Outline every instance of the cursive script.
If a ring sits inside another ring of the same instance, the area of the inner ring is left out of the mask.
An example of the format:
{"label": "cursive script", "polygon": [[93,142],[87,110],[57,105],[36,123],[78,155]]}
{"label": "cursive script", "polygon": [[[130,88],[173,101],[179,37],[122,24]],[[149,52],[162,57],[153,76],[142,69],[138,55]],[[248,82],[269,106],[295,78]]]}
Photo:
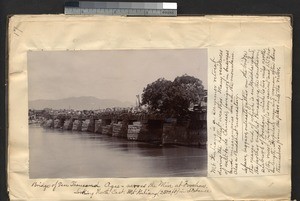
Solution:
{"label": "cursive script", "polygon": [[267,47],[265,48],[242,48],[236,49],[230,48],[214,49],[210,54],[209,62],[208,115],[208,176],[261,175],[278,174],[282,173],[282,152],[285,147],[285,138],[282,126],[282,109],[284,105],[283,98],[281,94],[284,86],[282,69],[283,61],[280,56],[284,53],[278,48]]}
{"label": "cursive script", "polygon": [[167,196],[172,196],[184,194],[210,193],[211,192],[207,185],[199,181],[194,182],[187,180],[182,180],[175,182],[166,181],[162,180],[158,180],[140,183],[132,183],[120,184],[116,182],[110,181],[103,182],[99,181],[93,183],[91,182],[83,182],[63,180],[58,180],[53,182],[47,181],[48,182],[34,181],[31,185],[31,187],[39,191],[60,192],[71,192],[75,195],[88,199],[92,199],[98,196],[112,195],[135,196],[141,196],[149,199],[153,198],[157,198]]}

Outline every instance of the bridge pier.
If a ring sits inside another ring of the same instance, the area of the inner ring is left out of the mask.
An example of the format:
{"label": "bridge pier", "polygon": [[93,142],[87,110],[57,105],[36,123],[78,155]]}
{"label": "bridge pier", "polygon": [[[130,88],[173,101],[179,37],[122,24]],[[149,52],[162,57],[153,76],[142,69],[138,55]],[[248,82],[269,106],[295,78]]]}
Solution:
{"label": "bridge pier", "polygon": [[174,123],[172,122],[164,123],[163,128],[162,143],[165,144],[173,144],[188,145],[192,145],[196,146],[200,145],[205,146],[207,141],[206,117],[206,114],[200,114],[197,118],[193,118],[187,121],[183,122]]}
{"label": "bridge pier", "polygon": [[66,119],[64,123],[63,128],[65,130],[72,130],[73,124],[73,119]]}
{"label": "bridge pier", "polygon": [[133,123],[128,125],[127,138],[129,140],[138,140],[138,137],[140,133],[142,127],[142,123],[139,121],[133,121],[135,122],[131,122]]}
{"label": "bridge pier", "polygon": [[119,137],[127,138],[128,122],[129,121],[124,120],[122,121],[118,121],[118,123],[113,123],[112,126],[112,136]]}
{"label": "bridge pier", "polygon": [[84,119],[86,120],[82,121],[82,125],[81,130],[84,132],[94,132],[95,128],[95,123],[94,119]]}
{"label": "bridge pier", "polygon": [[60,129],[63,128],[64,123],[64,119],[58,118],[57,117],[54,121],[54,126],[52,126],[56,129]]}
{"label": "bridge pier", "polygon": [[54,126],[54,120],[53,119],[50,119],[46,120],[46,122],[42,125],[46,128],[53,128]]}
{"label": "bridge pier", "polygon": [[72,130],[75,131],[81,131],[82,121],[77,119],[75,121],[74,119]]}
{"label": "bridge pier", "polygon": [[148,119],[147,121],[143,121],[142,123],[142,127],[140,133],[138,137],[138,141],[146,141],[157,142],[161,143],[162,136],[163,130],[163,122],[165,121],[158,119],[160,120],[152,119]]}
{"label": "bridge pier", "polygon": [[107,135],[113,136],[112,135],[112,123],[113,123],[111,119],[102,119],[102,134]]}
{"label": "bridge pier", "polygon": [[97,119],[99,120],[95,120],[95,127],[94,132],[97,133],[102,133],[102,119]]}
{"label": "bridge pier", "polygon": [[161,143],[163,130],[163,120],[159,119],[147,119],[149,120],[135,121],[134,121],[128,125],[127,138],[129,140],[133,140],[149,142],[149,141],[153,142],[157,142]]}

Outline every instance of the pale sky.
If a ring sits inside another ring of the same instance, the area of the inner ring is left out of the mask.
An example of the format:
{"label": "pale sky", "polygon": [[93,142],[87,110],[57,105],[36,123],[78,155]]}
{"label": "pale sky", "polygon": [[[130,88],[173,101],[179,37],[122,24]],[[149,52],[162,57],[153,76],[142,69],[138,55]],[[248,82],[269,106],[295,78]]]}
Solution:
{"label": "pale sky", "polygon": [[196,50],[119,50],[83,51],[48,51],[28,52],[28,72],[29,100],[45,99],[49,99],[53,100],[71,97],[88,96],[93,96],[102,99],[113,99],[135,103],[137,94],[142,94],[143,89],[148,84],[162,77],[169,80],[173,81],[175,77],[187,74],[199,78],[203,83],[205,89],[207,89],[207,49],[198,49]]}

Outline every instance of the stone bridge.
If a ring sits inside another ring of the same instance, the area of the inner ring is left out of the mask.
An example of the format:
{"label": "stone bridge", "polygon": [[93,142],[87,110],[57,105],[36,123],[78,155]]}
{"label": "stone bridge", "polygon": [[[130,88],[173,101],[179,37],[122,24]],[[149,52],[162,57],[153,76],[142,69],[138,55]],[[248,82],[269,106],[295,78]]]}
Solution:
{"label": "stone bridge", "polygon": [[166,118],[162,115],[141,113],[137,114],[129,113],[107,113],[84,115],[67,115],[63,114],[55,115],[48,115],[48,118],[42,124],[43,128],[48,128],[97,133],[110,136],[126,138],[129,140],[133,140],[157,143],[162,144],[198,145],[206,145],[207,138],[206,117],[206,111],[202,112],[199,111],[195,112],[191,112],[189,119],[182,121],[178,121],[174,118]]}

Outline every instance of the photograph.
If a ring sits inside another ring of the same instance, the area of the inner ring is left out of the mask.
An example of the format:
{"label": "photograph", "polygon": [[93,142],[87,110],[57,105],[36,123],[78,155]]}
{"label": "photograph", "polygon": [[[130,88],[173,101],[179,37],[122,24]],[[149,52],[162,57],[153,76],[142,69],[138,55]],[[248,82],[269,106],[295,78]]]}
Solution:
{"label": "photograph", "polygon": [[155,177],[207,177],[207,84],[208,54],[207,49],[124,49],[120,50],[89,50],[27,51],[28,81],[29,166],[29,179],[46,178],[132,178]]}

